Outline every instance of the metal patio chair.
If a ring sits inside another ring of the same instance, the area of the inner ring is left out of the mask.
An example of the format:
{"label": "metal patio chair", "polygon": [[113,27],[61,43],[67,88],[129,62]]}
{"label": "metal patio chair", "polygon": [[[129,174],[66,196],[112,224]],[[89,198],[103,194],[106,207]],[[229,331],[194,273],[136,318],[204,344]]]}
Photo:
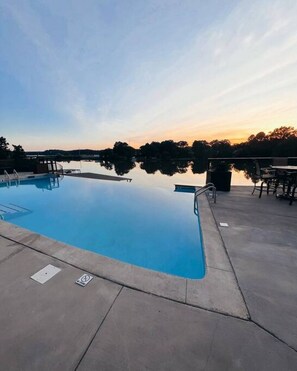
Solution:
{"label": "metal patio chair", "polygon": [[[264,188],[266,188],[266,192],[268,195],[270,191],[275,193],[275,187],[274,187],[276,180],[276,174],[274,170],[267,168],[260,168],[260,166],[258,160],[257,160],[253,163],[255,163],[255,173],[251,178],[254,184],[254,187],[252,191],[252,196],[256,190],[259,191],[259,198],[261,198],[262,194]],[[260,185],[258,184],[260,181]]]}

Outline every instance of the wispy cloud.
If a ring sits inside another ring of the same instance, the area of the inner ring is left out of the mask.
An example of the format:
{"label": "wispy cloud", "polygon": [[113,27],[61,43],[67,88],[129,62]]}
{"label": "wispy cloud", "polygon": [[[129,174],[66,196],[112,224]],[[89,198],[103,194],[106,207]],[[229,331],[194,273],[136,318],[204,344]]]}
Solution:
{"label": "wispy cloud", "polygon": [[[10,1],[1,4],[6,23],[15,34],[10,32],[11,44],[6,49],[0,69],[18,80],[25,90],[55,113],[52,124],[47,126],[48,137],[54,144],[57,127],[61,131],[73,129],[73,136],[64,137],[65,147],[80,140],[95,146],[110,144],[119,139],[141,144],[146,141],[171,137],[175,139],[221,136],[237,131],[236,137],[254,130],[270,129],[274,126],[293,122],[297,117],[296,99],[297,94],[297,3],[293,0],[279,0],[233,1],[223,4],[218,0],[177,2],[167,1],[150,1],[142,3],[127,0],[102,3],[96,1],[66,3],[58,1],[47,2]],[[26,53],[26,61],[8,62],[21,52]],[[13,113],[9,120],[13,123]]]}

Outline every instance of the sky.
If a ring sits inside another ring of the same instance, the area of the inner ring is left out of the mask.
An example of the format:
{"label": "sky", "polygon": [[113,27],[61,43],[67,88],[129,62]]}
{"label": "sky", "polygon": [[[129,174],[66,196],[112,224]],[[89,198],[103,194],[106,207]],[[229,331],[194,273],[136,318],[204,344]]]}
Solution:
{"label": "sky", "polygon": [[136,147],[148,142],[168,139],[185,140],[190,144],[195,140],[229,139],[233,142],[245,141],[249,135],[262,131],[268,132],[283,125],[297,126],[297,0],[63,0],[0,0],[0,136],[6,137],[9,143],[20,144],[27,150],[90,148],[97,149],[112,147],[115,141],[125,141]]}

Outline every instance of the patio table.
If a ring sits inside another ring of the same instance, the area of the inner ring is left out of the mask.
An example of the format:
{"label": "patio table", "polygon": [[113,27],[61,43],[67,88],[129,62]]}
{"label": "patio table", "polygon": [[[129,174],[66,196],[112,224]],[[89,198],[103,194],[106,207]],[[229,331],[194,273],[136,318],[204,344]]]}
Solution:
{"label": "patio table", "polygon": [[296,199],[295,195],[297,174],[297,166],[293,165],[287,165],[285,166],[270,166],[270,169],[275,170],[276,174],[275,190],[275,192],[278,187],[278,186],[282,184],[283,192],[280,194],[276,194],[276,197],[279,198],[289,199],[290,201],[290,206],[294,200]]}
{"label": "patio table", "polygon": [[289,171],[297,171],[297,166],[293,165],[288,165],[284,166],[270,166],[269,168],[274,170]]}

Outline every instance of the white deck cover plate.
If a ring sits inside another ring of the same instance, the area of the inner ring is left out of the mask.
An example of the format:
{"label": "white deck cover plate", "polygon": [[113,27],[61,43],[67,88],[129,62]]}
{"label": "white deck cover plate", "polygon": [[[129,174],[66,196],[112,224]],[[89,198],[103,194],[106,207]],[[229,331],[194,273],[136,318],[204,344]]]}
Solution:
{"label": "white deck cover plate", "polygon": [[89,274],[83,274],[75,283],[83,287],[85,287],[93,278],[94,277]]}
{"label": "white deck cover plate", "polygon": [[220,226],[223,227],[229,227],[228,223],[220,222]]}
{"label": "white deck cover plate", "polygon": [[59,272],[62,270],[50,264],[48,265],[30,277],[32,279],[39,283],[43,284],[53,277],[54,276]]}

